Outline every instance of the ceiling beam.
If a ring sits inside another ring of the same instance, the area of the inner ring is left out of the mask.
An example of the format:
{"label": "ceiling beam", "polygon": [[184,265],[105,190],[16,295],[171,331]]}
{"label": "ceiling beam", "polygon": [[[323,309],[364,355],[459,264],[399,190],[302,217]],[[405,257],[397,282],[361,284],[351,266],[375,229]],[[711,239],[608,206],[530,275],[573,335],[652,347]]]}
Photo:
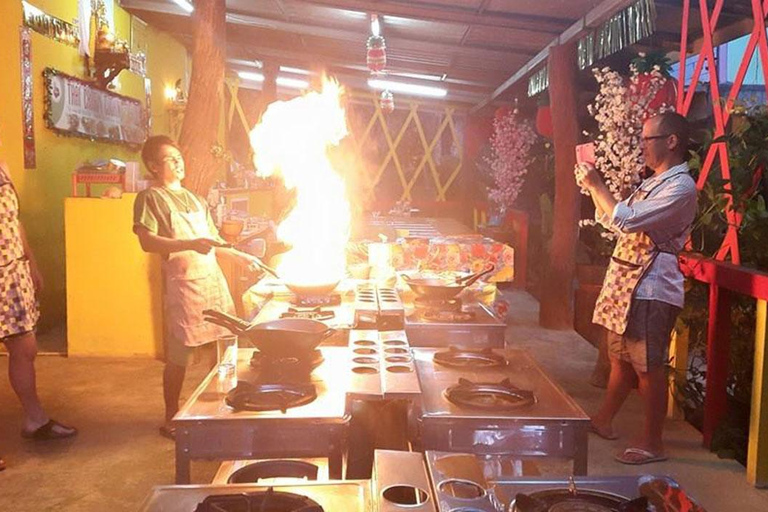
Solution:
{"label": "ceiling beam", "polygon": [[483,10],[479,12],[472,9],[451,6],[443,4],[437,4],[421,1],[402,1],[344,0],[302,0],[306,3],[347,10],[362,12],[367,12],[413,19],[491,27],[525,30],[543,33],[558,34],[571,23],[573,19]]}
{"label": "ceiling beam", "polygon": [[567,43],[586,33],[590,29],[596,27],[603,21],[636,0],[605,0],[587,13],[587,14],[564,31],[546,46],[542,50],[499,86],[486,98],[477,104],[471,109],[471,113],[476,112],[492,102],[516,83],[532,72],[537,67],[547,60],[550,47]]}

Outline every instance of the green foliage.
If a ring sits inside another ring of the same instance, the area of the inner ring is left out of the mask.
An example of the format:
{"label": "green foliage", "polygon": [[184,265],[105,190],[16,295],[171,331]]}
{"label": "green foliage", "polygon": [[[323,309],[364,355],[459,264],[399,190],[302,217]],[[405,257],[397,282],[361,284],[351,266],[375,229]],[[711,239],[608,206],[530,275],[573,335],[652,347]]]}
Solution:
{"label": "green foliage", "polygon": [[631,65],[635,67],[639,73],[651,73],[657,65],[660,73],[668,79],[671,75],[671,70],[672,68],[670,59],[666,57],[663,52],[652,52],[648,54],[641,53],[635,58],[631,60]]}

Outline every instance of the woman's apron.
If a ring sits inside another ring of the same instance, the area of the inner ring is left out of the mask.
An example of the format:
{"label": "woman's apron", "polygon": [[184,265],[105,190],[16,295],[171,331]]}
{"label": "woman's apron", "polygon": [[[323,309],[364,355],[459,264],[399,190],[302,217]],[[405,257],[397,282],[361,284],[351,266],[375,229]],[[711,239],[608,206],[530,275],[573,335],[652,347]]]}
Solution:
{"label": "woman's apron", "polygon": [[29,263],[25,254],[20,232],[19,209],[18,197],[5,168],[0,165],[0,339],[34,330],[39,319],[40,314]]}
{"label": "woman's apron", "polygon": [[[593,315],[592,322],[602,326],[620,335],[624,334],[627,326],[632,299],[638,284],[660,252],[668,252],[660,250],[657,245],[646,232],[620,233],[613,252],[600,293],[598,297]],[[641,201],[645,199],[666,180],[661,180],[656,185],[646,191],[639,188],[629,197],[628,206],[636,200]]]}
{"label": "woman's apron", "polygon": [[[202,312],[207,309],[215,309],[234,315],[235,309],[225,278],[217,262],[214,249],[204,255],[192,250],[171,253],[163,264],[165,283],[165,308],[167,328],[174,339],[190,347],[198,346],[211,342],[224,335],[231,334],[228,330],[205,321]],[[171,237],[177,240],[190,240],[200,238],[216,239],[216,234],[210,231],[205,207],[195,198],[199,211],[184,212],[178,211],[177,204],[166,190],[159,188],[160,194],[168,204],[170,209]]]}

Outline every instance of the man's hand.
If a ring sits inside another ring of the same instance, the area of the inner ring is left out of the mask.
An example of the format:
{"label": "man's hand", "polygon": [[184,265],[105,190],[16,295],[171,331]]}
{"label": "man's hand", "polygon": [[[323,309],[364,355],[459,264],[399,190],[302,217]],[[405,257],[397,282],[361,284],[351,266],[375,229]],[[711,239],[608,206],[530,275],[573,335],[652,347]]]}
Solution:
{"label": "man's hand", "polygon": [[190,240],[187,243],[187,250],[192,250],[201,254],[208,254],[212,249],[221,245],[220,243],[212,239],[204,238],[200,238],[196,239]]}
{"label": "man's hand", "polygon": [[602,183],[602,179],[596,170],[594,166],[588,163],[581,163],[576,166],[575,171],[576,182],[579,187],[583,189],[590,190],[594,189]]}

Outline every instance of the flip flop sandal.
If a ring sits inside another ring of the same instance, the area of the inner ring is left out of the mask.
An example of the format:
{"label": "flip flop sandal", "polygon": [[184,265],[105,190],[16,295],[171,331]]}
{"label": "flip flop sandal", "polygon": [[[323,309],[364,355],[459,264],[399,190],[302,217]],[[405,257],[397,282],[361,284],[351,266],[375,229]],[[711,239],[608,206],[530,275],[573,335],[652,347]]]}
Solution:
{"label": "flip flop sandal", "polygon": [[629,465],[640,465],[657,462],[665,461],[669,458],[664,455],[658,455],[643,449],[637,448],[626,448],[621,454],[617,454],[615,458],[618,462]]}
{"label": "flip flop sandal", "polygon": [[611,441],[619,439],[619,435],[613,434],[608,435],[601,431],[590,422],[589,427],[589,432],[594,434],[603,439]]}
{"label": "flip flop sandal", "polygon": [[22,431],[21,436],[26,439],[30,439],[38,441],[45,440],[52,440],[69,438],[75,436],[78,432],[76,428],[67,426],[60,423],[55,420],[51,419],[44,425],[33,431]]}
{"label": "flip flop sandal", "polygon": [[175,441],[176,437],[176,427],[171,427],[164,425],[160,427],[159,426],[159,431],[160,435],[168,439]]}

